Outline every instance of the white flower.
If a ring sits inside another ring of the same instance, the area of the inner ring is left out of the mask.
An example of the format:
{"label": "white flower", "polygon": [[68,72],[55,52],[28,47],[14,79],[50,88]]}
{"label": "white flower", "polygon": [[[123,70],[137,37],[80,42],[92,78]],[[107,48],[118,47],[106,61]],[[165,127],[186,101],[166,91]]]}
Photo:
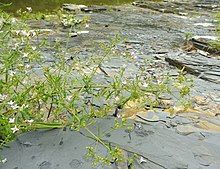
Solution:
{"label": "white flower", "polygon": [[71,101],[72,96],[67,96],[66,99],[67,101]]}
{"label": "white flower", "polygon": [[4,163],[3,164],[7,162],[7,158],[3,158],[5,159],[0,160],[0,163]]}
{"label": "white flower", "polygon": [[31,30],[28,32],[30,36],[31,34],[33,37],[36,36],[36,32],[34,30]]}
{"label": "white flower", "polygon": [[13,110],[20,108],[18,107],[21,107],[16,104],[14,104],[15,102],[11,100],[11,101],[7,103],[7,104],[11,106]]}
{"label": "white flower", "polygon": [[18,30],[13,31],[17,34],[15,35],[20,35],[18,34],[22,31]]}
{"label": "white flower", "polygon": [[11,128],[11,129],[13,132],[14,133],[18,131],[19,131],[19,130],[15,124],[15,127]]}
{"label": "white flower", "polygon": [[28,106],[30,105],[23,104],[21,107],[22,109],[30,107]]}
{"label": "white flower", "polygon": [[146,160],[141,156],[140,159],[140,164],[145,163],[148,161]]}
{"label": "white flower", "polygon": [[148,87],[148,84],[145,82],[144,81],[143,87]]}
{"label": "white flower", "polygon": [[12,106],[14,103],[15,102],[11,100],[11,101],[7,103],[8,105]]}
{"label": "white flower", "polygon": [[23,57],[26,58],[24,57],[28,57],[28,53],[23,53]]}
{"label": "white flower", "polygon": [[126,80],[123,80],[122,83],[124,85],[126,85],[127,84]]}
{"label": "white flower", "polygon": [[26,69],[30,68],[30,66],[28,63],[26,66],[25,64],[25,68],[28,68]]}
{"label": "white flower", "polygon": [[137,56],[135,55],[133,55],[133,59],[137,59]]}
{"label": "white flower", "polygon": [[21,30],[21,34],[25,36],[27,36],[27,31],[25,30]]}
{"label": "white flower", "polygon": [[12,24],[16,24],[18,20],[15,18],[11,18],[11,22]]}
{"label": "white flower", "polygon": [[9,123],[14,123],[15,122],[15,118],[9,118]]}
{"label": "white flower", "polygon": [[14,110],[19,108],[20,106],[19,107],[16,103],[15,105],[11,105],[12,109]]}
{"label": "white flower", "polygon": [[31,123],[35,122],[34,121],[33,119],[29,119],[31,120],[26,120],[26,122]]}
{"label": "white flower", "polygon": [[13,49],[17,49],[19,47],[19,43],[15,43]]}
{"label": "white flower", "polygon": [[115,101],[119,101],[121,99],[118,97],[119,96],[115,97]]}
{"label": "white flower", "polygon": [[3,94],[4,95],[0,94],[0,102],[1,102],[7,98],[7,95]]}
{"label": "white flower", "polygon": [[89,24],[85,24],[85,28],[88,28],[89,26]]}
{"label": "white flower", "polygon": [[32,12],[32,8],[31,7],[27,7],[25,8],[29,11],[27,12]]}
{"label": "white flower", "polygon": [[159,80],[158,78],[157,82],[158,84],[162,84],[162,80]]}
{"label": "white flower", "polygon": [[39,99],[39,104],[43,104],[43,103],[42,99]]}
{"label": "white flower", "polygon": [[27,84],[27,81],[25,80],[22,81],[23,84]]}
{"label": "white flower", "polygon": [[9,76],[13,76],[12,77],[17,73],[14,71],[10,70],[9,72]]}
{"label": "white flower", "polygon": [[132,51],[130,54],[133,56],[135,53]]}
{"label": "white flower", "polygon": [[32,50],[36,51],[34,50],[36,50],[36,46],[32,46]]}
{"label": "white flower", "polygon": [[125,68],[128,66],[125,64],[123,64],[122,67]]}

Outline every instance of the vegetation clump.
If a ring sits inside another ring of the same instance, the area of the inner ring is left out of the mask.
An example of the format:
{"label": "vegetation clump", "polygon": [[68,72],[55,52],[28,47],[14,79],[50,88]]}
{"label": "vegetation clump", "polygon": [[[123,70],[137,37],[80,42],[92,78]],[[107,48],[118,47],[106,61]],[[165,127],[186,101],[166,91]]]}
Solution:
{"label": "vegetation clump", "polygon": [[[109,75],[103,67],[104,64],[111,61],[112,57],[118,57],[132,63],[135,58],[131,53],[118,50],[118,44],[123,43],[118,34],[107,43],[102,43],[97,47],[99,51],[87,58],[73,55],[69,46],[72,28],[80,25],[81,28],[87,26],[88,18],[79,23],[74,15],[65,14],[65,20],[63,20],[62,13],[59,13],[59,24],[68,24],[69,30],[65,46],[57,38],[54,44],[50,42],[42,30],[32,29],[28,24],[29,19],[46,19],[46,15],[36,14],[34,18],[30,8],[25,12],[19,12],[21,16],[17,20],[1,10],[0,13],[0,77],[0,146],[6,146],[8,142],[12,141],[17,134],[40,128],[62,128],[68,126],[77,131],[82,128],[86,128],[94,139],[101,143],[109,150],[113,160],[120,160],[121,149],[116,147],[113,149],[101,140],[101,136],[97,136],[88,130],[87,126],[93,123],[95,118],[100,118],[110,116],[109,112],[113,111],[117,108],[123,108],[130,101],[139,101],[141,107],[149,106],[153,108],[159,105],[161,96],[167,94],[171,96],[180,103],[187,106],[189,103],[187,98],[189,98],[192,80],[185,77],[182,70],[177,78],[173,79],[167,73],[159,78],[152,76],[146,77],[146,73],[144,69],[140,69],[140,73],[136,74],[134,78],[130,79],[125,76],[125,73],[128,68],[125,63],[118,68],[116,75]],[[92,147],[87,147],[88,151],[88,157],[95,157],[94,164],[101,162],[106,164],[110,164],[109,159],[103,158],[97,155]],[[50,54],[53,58],[53,62],[48,63],[44,50],[49,49]],[[116,122],[115,129],[126,126]],[[106,81],[96,79],[100,77],[106,79]],[[146,65],[151,63],[146,60]]]}

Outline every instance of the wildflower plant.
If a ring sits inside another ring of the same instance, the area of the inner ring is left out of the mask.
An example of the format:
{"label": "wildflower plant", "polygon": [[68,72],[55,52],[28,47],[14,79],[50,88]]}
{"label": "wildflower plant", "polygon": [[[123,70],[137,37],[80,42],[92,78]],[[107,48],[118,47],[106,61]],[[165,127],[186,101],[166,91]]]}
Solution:
{"label": "wildflower plant", "polygon": [[[181,73],[179,77],[173,85],[169,85],[170,78],[169,74],[165,75],[161,81],[151,76],[147,78],[144,69],[136,74],[133,79],[129,79],[125,76],[125,72],[128,67],[126,63],[132,63],[135,58],[129,52],[119,51],[118,44],[123,42],[117,34],[106,43],[101,43],[93,48],[100,49],[94,55],[93,52],[88,59],[79,56],[72,56],[69,44],[71,32],[73,27],[80,23],[72,15],[61,21],[62,24],[67,23],[70,28],[65,46],[58,39],[53,43],[47,40],[48,38],[43,35],[40,30],[34,30],[29,27],[28,22],[30,18],[34,18],[29,7],[26,12],[19,11],[21,18],[14,23],[14,18],[0,10],[0,16],[4,21],[0,28],[0,50],[0,134],[0,147],[13,140],[17,134],[31,130],[41,128],[61,128],[68,126],[77,131],[84,127],[91,135],[91,137],[108,149],[111,159],[103,158],[96,154],[92,147],[87,147],[88,151],[88,157],[95,157],[94,165],[100,162],[108,164],[112,161],[121,159],[121,149],[117,147],[112,148],[107,144],[103,142],[101,136],[97,136],[86,127],[94,123],[96,118],[100,118],[110,116],[110,112],[117,108],[123,108],[127,102],[136,100],[143,102],[142,107],[150,104],[152,108],[159,103],[160,96],[165,93],[172,94],[172,87],[178,89],[180,96],[177,100],[184,100],[185,96],[190,94],[190,90],[191,86],[188,85],[188,79]],[[126,61],[118,69],[117,75],[112,76],[108,74],[102,66],[116,56]],[[47,62],[43,52],[45,48],[50,49],[54,60],[51,64]],[[98,76],[103,76],[107,79],[105,82],[96,80]],[[82,26],[88,27],[88,17],[82,22]],[[120,127],[124,127],[124,120],[121,126],[117,120],[114,129]]]}

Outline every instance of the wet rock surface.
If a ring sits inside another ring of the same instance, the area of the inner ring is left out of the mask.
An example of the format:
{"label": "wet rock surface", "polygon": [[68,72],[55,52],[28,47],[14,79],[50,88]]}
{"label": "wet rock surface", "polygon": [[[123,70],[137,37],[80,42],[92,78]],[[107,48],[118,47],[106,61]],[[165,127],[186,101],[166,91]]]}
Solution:
{"label": "wet rock surface", "polygon": [[[155,77],[159,77],[165,72],[170,72],[170,76],[177,76],[179,71],[176,67],[181,69],[184,67],[187,74],[193,76],[195,86],[192,90],[192,108],[186,110],[180,107],[174,108],[174,116],[167,112],[170,106],[158,107],[153,111],[128,109],[124,111],[125,117],[132,117],[134,120],[129,121],[130,124],[135,124],[135,128],[131,131],[120,129],[113,132],[102,140],[113,146],[118,146],[123,149],[128,157],[135,153],[140,157],[132,164],[137,168],[151,168],[158,169],[162,168],[173,169],[183,168],[190,169],[218,169],[220,165],[219,155],[220,143],[220,84],[220,62],[217,56],[218,52],[214,52],[215,56],[203,46],[202,40],[196,40],[192,38],[190,44],[192,46],[189,50],[183,49],[186,33],[190,33],[194,36],[216,37],[212,27],[215,20],[212,15],[218,8],[218,1],[171,1],[163,2],[141,1],[135,2],[133,6],[113,7],[115,11],[106,11],[78,14],[78,18],[85,16],[92,17],[89,25],[83,33],[76,29],[71,30],[74,36],[70,37],[69,47],[73,52],[64,56],[71,61],[71,57],[75,55],[85,60],[85,66],[81,68],[86,72],[92,71],[86,65],[86,61],[95,54],[99,50],[94,50],[94,45],[103,42],[107,42],[106,36],[114,37],[116,32],[126,41],[119,44],[118,51],[124,51],[125,56],[127,51],[132,54],[133,58],[131,61],[125,57],[119,57],[113,56],[111,60],[101,65],[98,76],[94,78],[97,83],[108,83],[117,73],[120,68],[126,63],[127,68],[124,75],[130,80],[141,73],[139,72],[144,70],[146,76],[153,74]],[[87,137],[88,133],[83,130],[79,133],[69,130],[65,131],[58,129],[52,130],[43,130],[35,131],[21,135],[7,148],[3,148],[3,156],[9,160],[4,164],[0,164],[0,168],[20,168],[24,169],[35,168],[64,168],[68,169],[77,168],[91,169],[98,168],[119,168],[115,163],[106,167],[101,166],[91,167],[91,160],[86,160],[86,146],[98,144],[95,140]],[[58,39],[65,45],[68,29],[59,24],[51,21],[34,21],[30,22],[31,28],[41,30],[41,39],[45,35],[49,35],[50,42],[53,43]],[[54,51],[48,48],[43,51],[46,62],[44,64],[54,66],[56,60]],[[99,119],[100,125],[103,133],[108,131],[114,124],[114,119]],[[106,149],[99,144],[98,151],[102,156],[108,156]],[[41,76],[42,70],[36,65],[32,65],[37,74]],[[89,127],[95,133],[97,133],[97,125],[95,124]],[[146,59],[151,60],[149,65],[145,65]],[[97,105],[102,106],[103,103],[98,102]],[[200,24],[205,22],[210,24]],[[172,99],[167,96],[167,100]]]}
{"label": "wet rock surface", "polygon": [[198,54],[192,54],[188,55],[183,53],[171,53],[167,55],[165,58],[165,60],[172,65],[177,67],[181,69],[184,68],[185,68],[186,71],[198,77],[199,78],[204,79],[211,82],[219,84],[220,82],[220,65],[219,67],[220,61],[215,59],[208,56],[206,56],[196,53]]}
{"label": "wet rock surface", "polygon": [[[113,147],[117,146],[127,153],[125,154],[125,158],[131,157],[134,153],[139,156],[133,163],[134,168],[143,168],[168,169],[187,168],[191,169],[200,168],[216,169],[220,166],[219,155],[220,155],[218,150],[220,145],[219,141],[220,137],[220,133],[201,130],[184,129],[177,128],[178,132],[173,131],[173,129],[167,129],[164,125],[143,121],[132,121],[128,121],[128,125],[135,125],[135,128],[131,130],[124,128],[116,130],[102,138],[103,143],[109,144]],[[102,168],[117,169],[118,165],[114,162],[108,166],[103,166],[99,164],[96,166],[91,166],[91,159],[86,159],[87,153],[85,146],[97,146],[96,153],[105,157],[109,157],[108,153],[103,145],[90,138],[90,134],[85,130],[81,130],[80,133],[75,131],[59,129],[53,129],[51,130],[40,130],[21,135],[7,148],[3,148],[3,155],[8,157],[8,162],[3,165],[1,164],[1,168],[30,168],[37,169],[50,168],[57,169],[62,168],[71,169],[82,168],[87,169]],[[101,130],[99,134],[103,135],[112,129],[115,124],[115,119],[97,119],[97,123],[88,127],[92,132],[96,133],[99,126]]]}
{"label": "wet rock surface", "polygon": [[[186,0],[185,1],[175,0],[171,0],[173,1],[168,0],[160,2],[155,3],[155,1],[139,0],[141,1],[137,1],[133,2],[133,5],[138,6],[144,8],[148,8],[157,11],[167,13],[172,13],[180,15],[186,15],[199,14],[199,15],[207,13],[208,11],[210,12],[219,10],[218,9],[218,5],[219,1],[217,0],[194,0],[190,1]],[[200,11],[203,10],[205,11]]]}

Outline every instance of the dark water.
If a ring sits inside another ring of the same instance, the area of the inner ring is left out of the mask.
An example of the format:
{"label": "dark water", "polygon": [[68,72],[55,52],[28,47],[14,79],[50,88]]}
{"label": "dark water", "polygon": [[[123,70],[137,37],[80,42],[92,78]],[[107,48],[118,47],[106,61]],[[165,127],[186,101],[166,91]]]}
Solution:
{"label": "dark water", "polygon": [[26,7],[32,7],[33,11],[51,11],[57,9],[61,7],[63,3],[72,3],[76,4],[93,5],[112,5],[129,4],[136,0],[0,0],[0,3],[11,3],[13,4],[8,7],[2,7],[2,5],[0,5],[1,6],[0,8],[4,10],[9,12],[13,12],[13,13],[20,9],[26,9]]}

